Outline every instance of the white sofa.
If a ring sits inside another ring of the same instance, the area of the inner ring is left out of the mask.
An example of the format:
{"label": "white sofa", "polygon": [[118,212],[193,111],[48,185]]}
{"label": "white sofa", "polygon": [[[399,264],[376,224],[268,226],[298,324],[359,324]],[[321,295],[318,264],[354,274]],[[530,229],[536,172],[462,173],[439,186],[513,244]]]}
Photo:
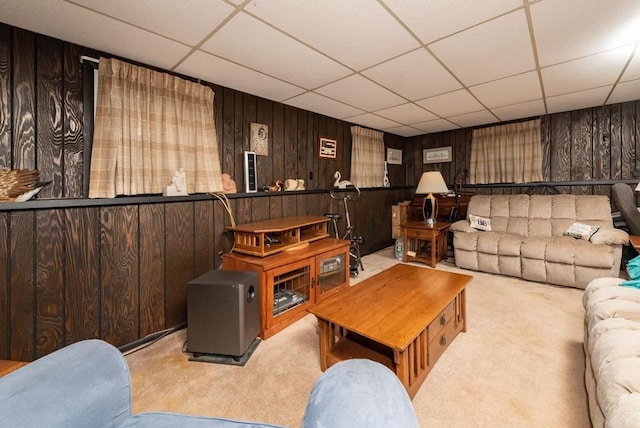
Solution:
{"label": "white sofa", "polygon": [[589,401],[590,417],[594,428],[610,427],[621,428],[640,427],[640,290],[619,285],[622,279],[613,277],[606,277],[592,280],[586,288],[583,297],[585,312],[585,333],[584,340],[585,362],[585,380]]}
{"label": "white sofa", "polygon": [[[469,202],[467,214],[489,219],[491,224],[491,231],[477,230],[471,227],[469,220],[461,220],[452,224],[455,264],[461,268],[519,277],[528,280],[572,287],[583,288],[593,279],[606,276],[615,277],[619,275],[623,245],[628,243],[628,233],[614,228],[609,197],[602,195],[537,195],[515,194],[511,195],[473,195]],[[562,235],[575,222],[601,227],[588,241]]]}

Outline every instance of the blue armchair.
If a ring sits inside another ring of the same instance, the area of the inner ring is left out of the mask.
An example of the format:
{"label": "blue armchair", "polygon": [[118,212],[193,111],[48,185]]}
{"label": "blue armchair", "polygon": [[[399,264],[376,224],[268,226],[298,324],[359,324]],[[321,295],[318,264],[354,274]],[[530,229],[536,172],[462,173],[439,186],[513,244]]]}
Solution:
{"label": "blue armchair", "polygon": [[[276,425],[168,413],[152,412],[133,415],[131,408],[131,387],[129,371],[126,361],[118,350],[104,341],[93,339],[75,343],[43,357],[0,379],[0,419],[2,427],[48,427],[52,428],[109,427],[185,427],[255,428],[274,427]],[[395,427],[418,427],[408,395],[395,375],[383,365],[366,360],[350,360],[335,365],[322,374],[314,386],[305,413],[303,427]]]}

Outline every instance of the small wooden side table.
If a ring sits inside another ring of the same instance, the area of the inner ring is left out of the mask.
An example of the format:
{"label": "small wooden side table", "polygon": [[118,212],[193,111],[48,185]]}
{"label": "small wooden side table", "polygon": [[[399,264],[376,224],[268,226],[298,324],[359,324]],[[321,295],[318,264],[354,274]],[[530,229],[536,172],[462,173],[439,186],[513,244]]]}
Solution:
{"label": "small wooden side table", "polygon": [[636,235],[629,235],[629,239],[632,246],[640,253],[640,236]]}
{"label": "small wooden side table", "polygon": [[437,222],[432,226],[420,221],[409,221],[400,225],[402,230],[404,247],[403,256],[403,261],[406,262],[414,261],[424,263],[433,267],[446,256],[447,250],[447,231],[451,223],[443,222]]}

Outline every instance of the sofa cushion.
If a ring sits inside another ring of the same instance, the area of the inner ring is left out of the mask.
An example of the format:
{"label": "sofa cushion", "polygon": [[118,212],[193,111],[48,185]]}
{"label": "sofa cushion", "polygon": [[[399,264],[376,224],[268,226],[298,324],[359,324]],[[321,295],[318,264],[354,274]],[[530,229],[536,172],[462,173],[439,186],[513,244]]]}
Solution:
{"label": "sofa cushion", "polygon": [[574,222],[570,227],[566,229],[563,233],[564,236],[569,236],[578,239],[582,239],[590,242],[592,236],[601,228],[597,225],[591,225],[578,222]]}

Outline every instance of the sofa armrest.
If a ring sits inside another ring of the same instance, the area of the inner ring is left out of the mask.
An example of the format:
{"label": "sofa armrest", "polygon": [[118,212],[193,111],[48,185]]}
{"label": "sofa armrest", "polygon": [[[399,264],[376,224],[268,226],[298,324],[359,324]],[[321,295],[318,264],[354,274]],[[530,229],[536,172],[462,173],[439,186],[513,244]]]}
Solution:
{"label": "sofa armrest", "polygon": [[627,245],[629,242],[629,238],[628,233],[620,229],[600,229],[591,237],[590,242],[596,244],[619,245]]}
{"label": "sofa armrest", "polygon": [[3,426],[20,427],[38,427],[45,426],[53,428],[117,426],[131,415],[131,388],[128,367],[122,355],[115,347],[101,340],[92,339],[75,343],[41,358],[0,379],[0,420]]}
{"label": "sofa armrest", "polygon": [[465,220],[461,220],[454,222],[449,228],[450,231],[455,232],[471,232],[475,230],[470,226],[470,225],[469,221]]}
{"label": "sofa armrest", "polygon": [[393,372],[382,364],[367,359],[349,359],[334,365],[325,371],[317,381],[312,389],[305,412],[302,425],[303,428],[358,428],[363,427],[408,428],[418,428],[418,422],[410,398],[401,382]]}

